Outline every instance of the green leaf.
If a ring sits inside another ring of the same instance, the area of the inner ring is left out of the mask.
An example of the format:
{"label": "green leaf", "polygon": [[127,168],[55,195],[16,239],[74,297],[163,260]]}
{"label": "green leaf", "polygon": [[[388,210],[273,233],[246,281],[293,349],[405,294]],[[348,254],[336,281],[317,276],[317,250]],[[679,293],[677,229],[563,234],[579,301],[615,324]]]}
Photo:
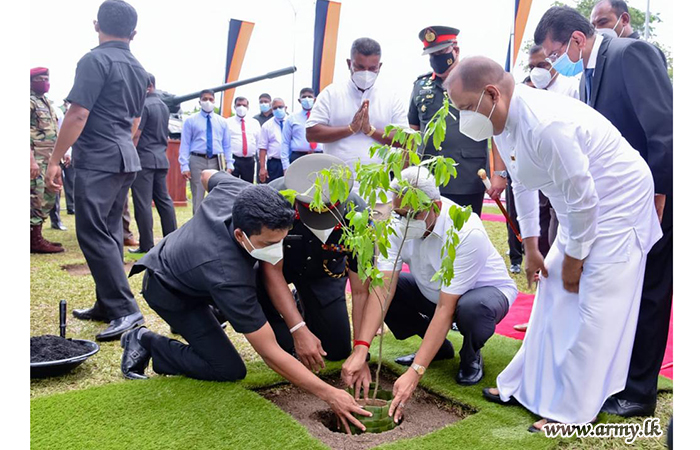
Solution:
{"label": "green leaf", "polygon": [[294,206],[296,197],[298,194],[298,192],[292,189],[286,189],[278,192],[286,199],[286,200],[290,202],[292,206]]}

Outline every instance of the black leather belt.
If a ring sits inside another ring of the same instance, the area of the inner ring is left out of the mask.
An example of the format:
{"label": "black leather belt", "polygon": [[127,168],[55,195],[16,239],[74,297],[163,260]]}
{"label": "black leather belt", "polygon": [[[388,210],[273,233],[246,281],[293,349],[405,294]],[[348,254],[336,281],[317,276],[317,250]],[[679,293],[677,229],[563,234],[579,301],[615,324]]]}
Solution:
{"label": "black leather belt", "polygon": [[205,154],[195,153],[191,153],[191,155],[200,157],[208,159],[213,159],[218,157],[218,154],[214,154],[210,157]]}

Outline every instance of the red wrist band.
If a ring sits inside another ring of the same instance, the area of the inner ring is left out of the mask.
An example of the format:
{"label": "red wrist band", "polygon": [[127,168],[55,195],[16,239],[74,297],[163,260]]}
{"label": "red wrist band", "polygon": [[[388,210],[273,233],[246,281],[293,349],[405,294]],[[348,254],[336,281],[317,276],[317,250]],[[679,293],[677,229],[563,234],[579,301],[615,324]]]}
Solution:
{"label": "red wrist band", "polygon": [[359,345],[363,345],[367,347],[368,348],[370,348],[370,344],[368,342],[360,340],[354,340],[353,343],[353,348]]}

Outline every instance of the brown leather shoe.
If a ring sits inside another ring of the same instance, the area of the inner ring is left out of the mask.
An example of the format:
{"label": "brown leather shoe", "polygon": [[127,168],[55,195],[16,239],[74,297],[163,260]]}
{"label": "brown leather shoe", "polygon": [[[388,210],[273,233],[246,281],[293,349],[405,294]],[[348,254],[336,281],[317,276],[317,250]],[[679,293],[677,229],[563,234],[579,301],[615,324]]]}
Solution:
{"label": "brown leather shoe", "polygon": [[30,227],[30,253],[36,253],[43,254],[64,252],[65,250],[63,247],[57,246],[47,241],[42,237],[41,231],[42,225],[34,225]]}
{"label": "brown leather shoe", "polygon": [[133,237],[129,237],[124,239],[124,246],[133,247],[137,247],[139,246],[139,242],[134,239]]}

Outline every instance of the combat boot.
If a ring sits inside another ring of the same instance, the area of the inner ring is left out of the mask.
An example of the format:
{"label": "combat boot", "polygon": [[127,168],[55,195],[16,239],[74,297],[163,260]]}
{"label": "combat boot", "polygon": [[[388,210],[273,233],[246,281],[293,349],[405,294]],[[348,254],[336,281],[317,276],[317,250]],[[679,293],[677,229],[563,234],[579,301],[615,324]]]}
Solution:
{"label": "combat boot", "polygon": [[58,253],[66,251],[63,247],[56,246],[47,241],[42,237],[41,230],[41,225],[33,225],[29,228],[31,229],[30,240],[30,253],[40,253],[44,254],[49,253]]}
{"label": "combat boot", "polygon": [[39,229],[39,236],[41,241],[45,244],[49,244],[56,247],[63,248],[62,243],[58,242],[53,242],[49,241],[44,238],[42,233],[43,223],[40,225],[38,225]]}

